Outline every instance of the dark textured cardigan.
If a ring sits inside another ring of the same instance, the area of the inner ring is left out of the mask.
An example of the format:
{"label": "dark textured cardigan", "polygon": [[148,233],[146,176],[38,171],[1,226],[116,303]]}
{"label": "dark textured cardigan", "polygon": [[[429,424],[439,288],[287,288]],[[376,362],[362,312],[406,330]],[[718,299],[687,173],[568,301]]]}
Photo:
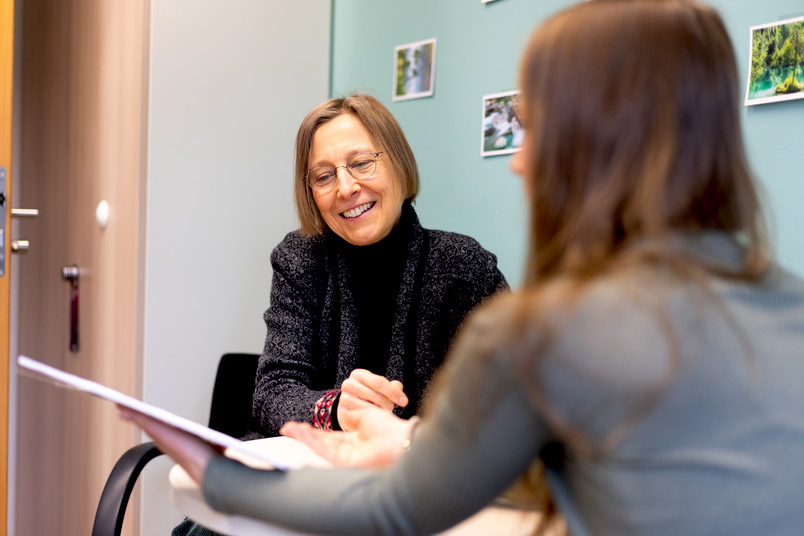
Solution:
{"label": "dark textured cardigan", "polygon": [[[359,332],[350,276],[343,253],[333,235],[304,236],[291,231],[271,254],[273,277],[269,308],[264,315],[267,331],[265,346],[258,366],[251,430],[258,435],[275,436],[283,424],[290,421],[312,422],[315,404],[327,392],[338,388],[357,365],[359,353]],[[385,376],[389,379],[402,381],[410,402],[406,408],[396,408],[396,414],[405,417],[415,414],[434,371],[442,362],[450,343],[467,314],[483,300],[508,285],[496,264],[496,257],[468,236],[422,228],[412,208],[406,203],[411,228],[392,332]]]}

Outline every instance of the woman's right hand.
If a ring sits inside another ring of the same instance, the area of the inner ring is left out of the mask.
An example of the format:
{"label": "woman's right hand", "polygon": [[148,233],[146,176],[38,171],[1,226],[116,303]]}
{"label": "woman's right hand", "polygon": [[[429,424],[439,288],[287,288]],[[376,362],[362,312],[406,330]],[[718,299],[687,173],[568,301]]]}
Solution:
{"label": "woman's right hand", "polygon": [[205,470],[211,459],[217,455],[222,454],[222,448],[213,446],[197,437],[132,409],[118,405],[121,418],[132,422],[141,428],[152,438],[159,450],[166,454],[183,467],[192,479],[201,484]]}
{"label": "woman's right hand", "polygon": [[396,380],[393,381],[364,369],[355,369],[342,384],[337,413],[338,423],[343,431],[357,430],[359,426],[360,413],[367,408],[377,407],[390,413],[397,404],[403,407],[408,404],[408,399],[404,392],[402,383]]}
{"label": "woman's right hand", "polygon": [[306,423],[290,422],[284,425],[280,431],[282,435],[296,439],[306,444],[315,452],[336,466],[350,467],[381,468],[391,465],[405,452],[403,445],[406,439],[410,439],[412,428],[418,419],[404,420],[389,412],[372,405],[359,412],[356,432],[334,432],[317,429]]}

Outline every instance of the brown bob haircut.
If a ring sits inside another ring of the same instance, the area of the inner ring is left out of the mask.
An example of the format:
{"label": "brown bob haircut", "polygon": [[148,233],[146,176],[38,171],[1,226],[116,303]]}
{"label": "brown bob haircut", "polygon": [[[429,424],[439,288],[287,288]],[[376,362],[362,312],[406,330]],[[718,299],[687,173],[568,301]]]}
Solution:
{"label": "brown bob haircut", "polygon": [[767,247],[758,194],[745,154],[739,116],[738,73],[733,49],[722,19],[714,9],[692,0],[594,0],[576,5],[554,16],[532,34],[521,62],[520,77],[529,147],[525,148],[530,158],[530,249],[526,277],[529,284],[560,273],[590,277],[604,269],[630,241],[646,237],[663,237],[670,231],[721,230],[736,236],[748,246],[745,266],[733,277],[754,278],[766,265]]}
{"label": "brown bob haircut", "polygon": [[300,125],[296,139],[294,184],[295,200],[300,223],[300,232],[304,235],[321,234],[325,228],[320,212],[313,198],[311,189],[306,182],[305,177],[309,167],[309,157],[312,147],[314,134],[321,125],[343,114],[350,114],[356,117],[365,127],[377,145],[376,150],[385,153],[381,156],[391,167],[394,179],[398,181],[407,201],[413,201],[419,192],[419,174],[414,155],[399,124],[387,108],[375,98],[366,94],[354,94],[343,98],[333,98],[322,103],[309,112]]}

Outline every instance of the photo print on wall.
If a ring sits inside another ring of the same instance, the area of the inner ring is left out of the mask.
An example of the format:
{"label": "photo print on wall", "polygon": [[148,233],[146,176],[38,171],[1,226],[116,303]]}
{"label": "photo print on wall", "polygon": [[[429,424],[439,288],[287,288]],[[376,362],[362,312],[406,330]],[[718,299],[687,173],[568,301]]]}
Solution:
{"label": "photo print on wall", "polygon": [[482,103],[481,156],[488,156],[508,154],[518,151],[521,147],[524,135],[517,109],[518,100],[520,93],[519,89],[505,92],[483,96]]}
{"label": "photo print on wall", "polygon": [[804,98],[804,16],[767,24],[750,27],[750,46],[751,54],[745,101],[745,106]]}
{"label": "photo print on wall", "polygon": [[434,89],[435,65],[436,39],[434,38],[394,47],[394,68],[393,97],[394,101],[425,97],[433,95]]}

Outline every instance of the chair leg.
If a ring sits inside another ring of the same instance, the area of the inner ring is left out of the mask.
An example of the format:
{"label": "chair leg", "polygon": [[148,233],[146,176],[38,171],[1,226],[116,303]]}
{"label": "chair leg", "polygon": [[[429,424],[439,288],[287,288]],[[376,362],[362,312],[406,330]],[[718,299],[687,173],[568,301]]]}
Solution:
{"label": "chair leg", "polygon": [[109,476],[99,501],[92,532],[92,536],[120,536],[127,504],[136,481],[144,467],[154,458],[162,454],[152,441],[131,448],[120,457]]}

